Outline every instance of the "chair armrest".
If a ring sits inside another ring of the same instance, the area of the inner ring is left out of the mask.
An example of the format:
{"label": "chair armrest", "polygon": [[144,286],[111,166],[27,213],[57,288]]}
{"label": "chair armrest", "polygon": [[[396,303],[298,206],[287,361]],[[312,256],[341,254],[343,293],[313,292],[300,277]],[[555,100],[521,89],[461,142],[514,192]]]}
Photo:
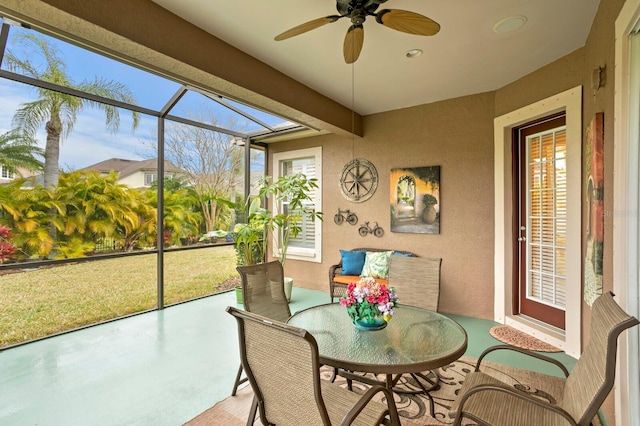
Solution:
{"label": "chair armrest", "polygon": [[509,345],[497,345],[491,347],[487,349],[482,353],[478,359],[475,369],[475,371],[479,371],[481,362],[485,356],[492,352],[499,350],[508,350],[518,352],[553,364],[563,371],[565,378],[569,376],[569,373],[567,369],[562,363],[555,359],[532,351],[524,349]]}
{"label": "chair armrest", "polygon": [[[509,389],[504,387],[493,385],[480,385],[472,388],[465,392],[461,397],[453,424],[458,425],[460,424],[464,410],[464,404],[471,395],[485,391],[493,391],[505,393],[522,400],[553,412],[563,417],[569,425],[577,426],[577,424],[570,414],[561,408],[544,402],[543,401],[527,395],[515,389]],[[474,421],[479,420],[471,413],[467,413]]]}
{"label": "chair armrest", "polygon": [[347,426],[352,424],[360,413],[377,393],[383,392],[386,400],[390,419],[390,424],[393,426],[400,426],[401,424],[399,418],[392,391],[380,385],[376,385],[371,387],[360,399],[356,405],[347,413],[341,423],[342,426]]}
{"label": "chair armrest", "polygon": [[329,273],[329,278],[332,282],[335,276],[338,275],[338,270],[342,270],[341,269],[342,266],[341,263],[337,264],[330,266]]}

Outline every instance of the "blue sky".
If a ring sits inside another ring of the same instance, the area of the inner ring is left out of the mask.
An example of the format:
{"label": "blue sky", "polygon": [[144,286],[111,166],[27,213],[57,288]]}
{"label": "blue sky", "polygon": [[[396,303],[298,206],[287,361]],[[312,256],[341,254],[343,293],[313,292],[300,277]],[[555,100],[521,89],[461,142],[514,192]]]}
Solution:
{"label": "blue sky", "polygon": [[[112,134],[106,129],[104,112],[88,106],[78,117],[73,132],[61,143],[60,167],[66,171],[82,168],[110,158],[142,159],[156,157],[144,143],[145,139],[155,138],[157,126],[157,119],[151,116],[141,115],[141,121],[136,131],[132,132],[132,119],[130,111],[120,110],[120,126],[117,134]],[[75,46],[40,34],[59,49],[59,55],[65,62],[68,74],[76,84],[84,80],[92,80],[99,77],[124,83],[133,93],[139,106],[159,111],[179,88],[179,84],[152,74],[85,50]],[[37,99],[37,90],[29,86],[0,78],[0,132],[4,133],[11,129],[11,120],[19,105]],[[194,91],[184,97],[172,112],[173,115],[188,116],[195,111],[214,111],[218,120],[217,125],[223,127],[237,115]],[[29,55],[30,60],[37,60],[15,41],[14,34],[34,31],[11,26],[8,48],[21,58]],[[259,118],[272,126],[285,120],[260,112]],[[44,147],[46,137],[43,125],[36,137],[38,144]],[[256,130],[259,126],[243,121],[244,130]],[[246,111],[257,112],[247,107]]]}

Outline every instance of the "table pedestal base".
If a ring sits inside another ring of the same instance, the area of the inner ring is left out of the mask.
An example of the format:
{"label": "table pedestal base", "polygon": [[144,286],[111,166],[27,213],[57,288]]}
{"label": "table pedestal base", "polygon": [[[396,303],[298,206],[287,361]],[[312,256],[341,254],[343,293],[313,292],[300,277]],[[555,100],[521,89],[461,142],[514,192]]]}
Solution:
{"label": "table pedestal base", "polygon": [[[348,390],[352,391],[352,381],[356,381],[371,385],[381,385],[386,387],[399,394],[424,394],[429,402],[429,411],[431,416],[435,418],[435,408],[433,399],[429,392],[439,387],[440,378],[436,371],[430,371],[425,374],[419,372],[414,373],[399,374],[395,376],[387,374],[384,381],[380,380],[373,374],[373,378],[367,376],[367,373],[357,373],[340,369],[336,369],[332,378],[334,381],[336,374],[344,377],[347,381]],[[411,383],[405,376],[408,374],[414,379]]]}

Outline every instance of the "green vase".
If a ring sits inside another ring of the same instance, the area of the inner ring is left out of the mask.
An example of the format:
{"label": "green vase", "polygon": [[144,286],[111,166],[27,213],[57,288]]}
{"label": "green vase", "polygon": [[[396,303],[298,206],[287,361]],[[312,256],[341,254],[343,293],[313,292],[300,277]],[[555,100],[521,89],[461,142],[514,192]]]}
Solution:
{"label": "green vase", "polygon": [[354,326],[358,329],[364,331],[374,331],[384,329],[387,325],[387,323],[382,316],[376,316],[374,317],[370,317],[358,319],[353,321]]}

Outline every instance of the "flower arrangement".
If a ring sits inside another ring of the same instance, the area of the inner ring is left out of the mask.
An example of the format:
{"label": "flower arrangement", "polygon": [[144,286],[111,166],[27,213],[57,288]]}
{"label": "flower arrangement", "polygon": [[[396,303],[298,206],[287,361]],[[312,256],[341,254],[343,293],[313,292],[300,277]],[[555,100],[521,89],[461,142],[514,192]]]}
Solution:
{"label": "flower arrangement", "polygon": [[393,308],[397,306],[398,300],[395,289],[379,283],[374,278],[368,277],[363,277],[357,283],[349,283],[346,295],[341,298],[340,303],[347,308],[347,312],[354,323],[358,322],[373,323],[378,318],[382,317],[387,323],[394,313]]}

